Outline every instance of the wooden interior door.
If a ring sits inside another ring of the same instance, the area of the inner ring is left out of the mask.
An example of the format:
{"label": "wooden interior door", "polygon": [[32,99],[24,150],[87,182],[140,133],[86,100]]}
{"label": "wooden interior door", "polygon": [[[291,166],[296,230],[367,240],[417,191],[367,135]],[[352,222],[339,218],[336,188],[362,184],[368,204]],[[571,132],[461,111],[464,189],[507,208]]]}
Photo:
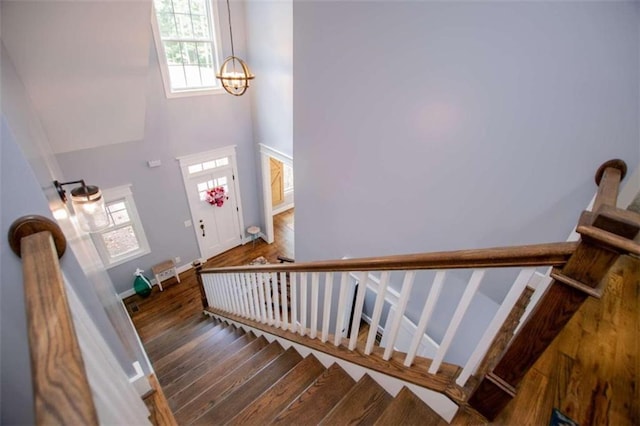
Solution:
{"label": "wooden interior door", "polygon": [[275,206],[284,202],[284,182],[283,163],[280,161],[270,157],[270,168],[271,184],[272,202],[272,206]]}

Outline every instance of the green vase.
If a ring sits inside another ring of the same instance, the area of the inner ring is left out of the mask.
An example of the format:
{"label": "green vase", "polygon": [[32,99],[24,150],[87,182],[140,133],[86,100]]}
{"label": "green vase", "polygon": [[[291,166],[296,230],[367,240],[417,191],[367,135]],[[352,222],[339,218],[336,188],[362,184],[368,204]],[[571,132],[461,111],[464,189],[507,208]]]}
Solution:
{"label": "green vase", "polygon": [[140,296],[146,298],[151,294],[152,290],[151,285],[149,279],[142,275],[137,275],[134,281],[134,285],[133,287],[136,293]]}

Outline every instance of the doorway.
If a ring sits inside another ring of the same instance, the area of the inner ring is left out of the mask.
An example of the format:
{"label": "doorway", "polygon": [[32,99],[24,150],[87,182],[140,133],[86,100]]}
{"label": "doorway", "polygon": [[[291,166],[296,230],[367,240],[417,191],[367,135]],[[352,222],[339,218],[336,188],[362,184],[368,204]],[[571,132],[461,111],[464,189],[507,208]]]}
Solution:
{"label": "doorway", "polygon": [[243,224],[237,170],[235,146],[181,157],[177,160],[179,160],[192,219],[192,223],[199,249],[201,258],[208,259],[229,249],[241,244],[243,239]]}
{"label": "doorway", "polygon": [[264,236],[265,240],[270,244],[274,242],[274,215],[294,208],[293,187],[293,158],[281,152],[263,144],[259,144],[261,160],[262,178],[264,221],[265,225]]}

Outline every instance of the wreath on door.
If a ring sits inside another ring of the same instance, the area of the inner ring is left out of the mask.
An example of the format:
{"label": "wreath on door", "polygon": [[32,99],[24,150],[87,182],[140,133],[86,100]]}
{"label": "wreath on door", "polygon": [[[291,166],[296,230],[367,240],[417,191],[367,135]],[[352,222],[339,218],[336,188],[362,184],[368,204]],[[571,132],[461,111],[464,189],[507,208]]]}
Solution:
{"label": "wreath on door", "polygon": [[211,205],[219,207],[223,206],[225,200],[229,198],[223,186],[220,186],[213,188],[206,191],[206,201]]}

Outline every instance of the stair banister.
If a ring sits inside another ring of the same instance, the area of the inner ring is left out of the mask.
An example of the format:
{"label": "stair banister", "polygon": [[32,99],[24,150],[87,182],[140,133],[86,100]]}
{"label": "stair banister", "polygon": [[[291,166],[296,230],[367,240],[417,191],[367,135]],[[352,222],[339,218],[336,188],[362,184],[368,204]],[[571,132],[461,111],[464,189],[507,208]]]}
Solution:
{"label": "stair banister", "polygon": [[58,260],[64,253],[66,246],[66,240],[58,225],[49,219],[41,216],[25,216],[15,221],[10,228],[9,235],[10,244],[15,253],[22,258],[28,334],[30,350],[35,409],[35,420],[37,425],[52,424],[67,424],[98,425],[98,418],[73,322],[64,286],[64,282]]}
{"label": "stair banister", "polygon": [[[584,212],[577,228],[582,237],[580,241],[482,249],[287,264],[235,266],[202,270],[207,294],[216,295],[218,277],[226,277],[226,283],[249,300],[249,308],[225,305],[225,300],[210,300],[209,313],[242,322],[254,328],[365,367],[444,394],[459,404],[467,404],[489,419],[493,418],[514,395],[520,380],[587,297],[601,295],[603,279],[620,254],[639,254],[640,247],[633,239],[640,229],[640,215],[617,209],[615,203],[619,184],[624,175],[625,163],[615,159],[602,165],[595,177],[599,185],[593,212]],[[478,287],[484,268],[524,268],[500,306],[479,344],[474,349],[463,368],[442,361]],[[446,287],[445,277],[447,269],[474,269],[449,327],[432,360],[416,355],[442,289]],[[406,354],[394,347],[397,333],[413,283],[412,274],[419,270],[437,271],[420,320],[410,333],[412,338]],[[528,285],[538,266],[553,267],[552,282],[542,301],[533,310],[527,321],[518,325],[531,295]],[[368,337],[362,347],[358,340],[360,321],[370,273],[381,272]],[[376,346],[375,338],[383,303],[394,304],[394,317],[384,335],[388,342],[386,347]],[[259,292],[265,288],[277,295],[278,287],[282,293],[282,318],[290,312],[290,323],[281,330],[266,325],[275,323],[275,304]],[[385,302],[389,274],[393,271],[404,271],[405,278],[397,302]],[[347,296],[349,288],[357,282],[349,337],[343,329],[351,302]],[[325,301],[322,322],[322,330],[318,330],[320,305],[318,286],[323,272],[325,276]],[[332,293],[333,275],[337,273],[341,275],[337,289],[338,305],[336,311],[325,303]],[[336,322],[334,336],[327,335],[328,315]],[[243,288],[244,279],[250,288]],[[285,292],[291,295],[289,304]],[[467,382],[473,374],[474,380]]]}
{"label": "stair banister", "polygon": [[555,270],[551,275],[554,279],[548,289],[495,365],[482,379],[469,400],[469,404],[488,419],[494,419],[515,395],[517,387],[526,373],[581,306],[588,296],[599,296],[603,290],[608,272],[622,254],[639,254],[640,246],[633,241],[640,229],[640,215],[615,208],[619,185],[626,172],[626,165],[620,160],[612,160],[603,164],[596,174],[596,182],[599,186],[594,205],[594,212],[583,212],[577,230],[581,235],[581,240],[564,267]]}

